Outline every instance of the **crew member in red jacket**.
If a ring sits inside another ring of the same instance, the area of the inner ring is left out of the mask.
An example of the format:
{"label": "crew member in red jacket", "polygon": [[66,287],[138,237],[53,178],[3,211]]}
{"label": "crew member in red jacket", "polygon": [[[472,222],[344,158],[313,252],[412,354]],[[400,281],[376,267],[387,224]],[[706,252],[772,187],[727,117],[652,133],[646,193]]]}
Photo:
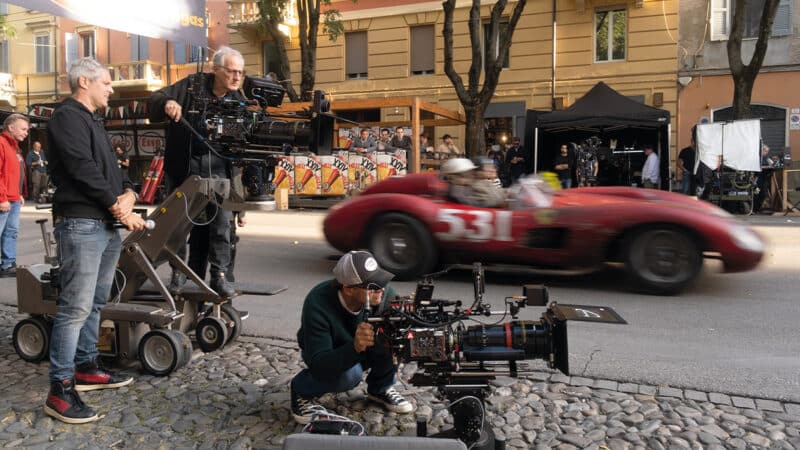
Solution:
{"label": "crew member in red jacket", "polygon": [[29,120],[21,114],[12,114],[4,121],[3,130],[0,134],[0,251],[2,255],[0,259],[0,277],[15,277],[16,255],[16,242],[18,234],[20,208],[24,203],[24,199],[21,194],[21,180],[24,184],[24,176],[21,172],[21,167],[18,155],[18,143],[27,137],[29,128]]}

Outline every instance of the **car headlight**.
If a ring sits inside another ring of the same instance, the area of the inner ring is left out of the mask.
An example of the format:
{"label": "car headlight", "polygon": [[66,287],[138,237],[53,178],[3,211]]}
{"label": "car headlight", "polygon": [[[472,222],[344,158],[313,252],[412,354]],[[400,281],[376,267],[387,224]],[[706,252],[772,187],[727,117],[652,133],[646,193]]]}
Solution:
{"label": "car headlight", "polygon": [[757,233],[747,226],[737,225],[731,230],[731,235],[736,245],[743,249],[754,252],[763,252],[765,248],[765,244],[762,238]]}

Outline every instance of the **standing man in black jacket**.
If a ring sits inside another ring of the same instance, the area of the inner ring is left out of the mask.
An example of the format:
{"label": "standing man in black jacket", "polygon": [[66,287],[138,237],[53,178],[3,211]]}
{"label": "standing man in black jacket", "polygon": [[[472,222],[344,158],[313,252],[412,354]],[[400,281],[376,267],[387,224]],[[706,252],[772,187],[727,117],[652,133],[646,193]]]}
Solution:
{"label": "standing man in black jacket", "polygon": [[[213,74],[196,74],[186,78],[153,94],[148,102],[150,121],[159,122],[168,117],[170,121],[166,133],[165,171],[170,190],[175,189],[189,176],[196,175],[207,178],[215,177],[225,179],[231,179],[231,163],[213,152],[192,133],[180,120],[183,116],[195,130],[205,137],[208,133],[204,121],[205,111],[189,115],[196,95],[244,101],[244,97],[239,90],[244,77],[244,60],[239,52],[228,47],[222,47],[213,56]],[[208,262],[211,267],[211,288],[221,296],[229,298],[235,295],[234,286],[225,278],[225,273],[231,262],[231,247],[230,232],[232,212],[211,203],[206,210],[207,227],[194,227],[188,242],[208,242]],[[185,274],[174,269],[169,288],[174,293],[179,293],[186,280]],[[190,256],[189,266],[197,273],[204,273],[204,259]],[[192,91],[193,85],[198,86],[202,92]],[[183,248],[179,254],[182,258],[186,252]],[[195,248],[190,248],[190,253],[196,253]]]}
{"label": "standing man in black jacket", "polygon": [[98,109],[107,107],[109,95],[113,92],[109,71],[92,58],[83,58],[70,65],[68,76],[72,97],[63,101],[55,111],[47,127],[50,146],[49,155],[51,177],[56,188],[53,203],[54,234],[58,244],[60,264],[60,292],[50,340],[50,389],[44,408],[46,414],[67,423],[87,423],[99,418],[92,408],[82,402],[77,392],[125,386],[133,381],[132,377],[113,374],[99,367],[97,347],[100,310],[108,300],[121,247],[120,235],[113,225],[116,220],[131,231],[144,229],[145,221],[132,211],[136,198],[131,182],[120,173],[111,141],[100,117],[94,115]]}

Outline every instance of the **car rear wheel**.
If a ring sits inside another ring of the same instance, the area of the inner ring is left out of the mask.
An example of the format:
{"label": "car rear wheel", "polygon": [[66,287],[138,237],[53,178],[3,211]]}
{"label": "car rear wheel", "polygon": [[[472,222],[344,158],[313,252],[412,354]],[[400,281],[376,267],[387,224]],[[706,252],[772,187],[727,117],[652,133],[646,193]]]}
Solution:
{"label": "car rear wheel", "polygon": [[702,254],[695,240],[685,231],[667,228],[656,228],[642,231],[633,236],[627,248],[625,265],[627,271],[644,291],[659,295],[674,295],[685,289],[698,275],[702,267]]}
{"label": "car rear wheel", "polygon": [[379,217],[372,227],[369,239],[369,248],[382,268],[393,273],[398,280],[406,280],[415,279],[429,272],[436,266],[436,253],[435,246],[429,232],[421,222],[407,215],[398,213],[391,213]]}

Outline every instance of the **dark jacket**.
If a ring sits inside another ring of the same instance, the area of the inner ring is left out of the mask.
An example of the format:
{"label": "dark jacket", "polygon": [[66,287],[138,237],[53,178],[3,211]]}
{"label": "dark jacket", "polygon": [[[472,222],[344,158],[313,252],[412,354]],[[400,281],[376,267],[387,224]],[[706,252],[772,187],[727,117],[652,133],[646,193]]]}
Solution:
{"label": "dark jacket", "polygon": [[[309,293],[304,302],[301,319],[301,327],[297,334],[298,342],[302,352],[302,358],[315,378],[321,380],[331,380],[337,378],[361,360],[361,355],[356,352],[353,344],[355,331],[359,323],[363,322],[366,314],[363,310],[357,314],[353,314],[342,306],[339,299],[337,285],[332,279],[316,285]],[[382,310],[395,295],[391,287],[387,287],[381,304],[377,309]]]}
{"label": "dark jacket", "polygon": [[51,179],[56,187],[53,203],[53,214],[57,216],[114,220],[109,210],[126,188],[133,188],[132,182],[120,172],[110,138],[104,127],[102,120],[91,112],[82,104],[71,98],[67,98],[56,109],[47,125],[49,147],[47,151]]}
{"label": "dark jacket", "polygon": [[[196,81],[202,94],[210,98],[214,97],[213,90],[214,75],[207,73],[202,74],[194,74],[156,92],[148,99],[148,114],[151,122],[162,122],[170,120],[166,130],[166,150],[164,158],[164,170],[176,187],[190,175],[208,176],[207,169],[205,174],[196,170],[199,164],[190,164],[193,159],[197,162],[201,156],[210,154],[208,150],[184,124],[172,121],[164,112],[165,104],[170,100],[174,100],[182,107],[182,116],[186,118],[195,130],[199,131],[203,136],[207,135],[206,126],[201,124],[205,115],[205,111],[192,112],[195,95],[189,90]],[[230,178],[230,166],[227,160],[223,160],[212,153],[210,157],[212,161],[212,174],[226,178]],[[244,96],[238,91],[233,91],[225,95],[244,101]],[[202,80],[197,79],[202,76]]]}

